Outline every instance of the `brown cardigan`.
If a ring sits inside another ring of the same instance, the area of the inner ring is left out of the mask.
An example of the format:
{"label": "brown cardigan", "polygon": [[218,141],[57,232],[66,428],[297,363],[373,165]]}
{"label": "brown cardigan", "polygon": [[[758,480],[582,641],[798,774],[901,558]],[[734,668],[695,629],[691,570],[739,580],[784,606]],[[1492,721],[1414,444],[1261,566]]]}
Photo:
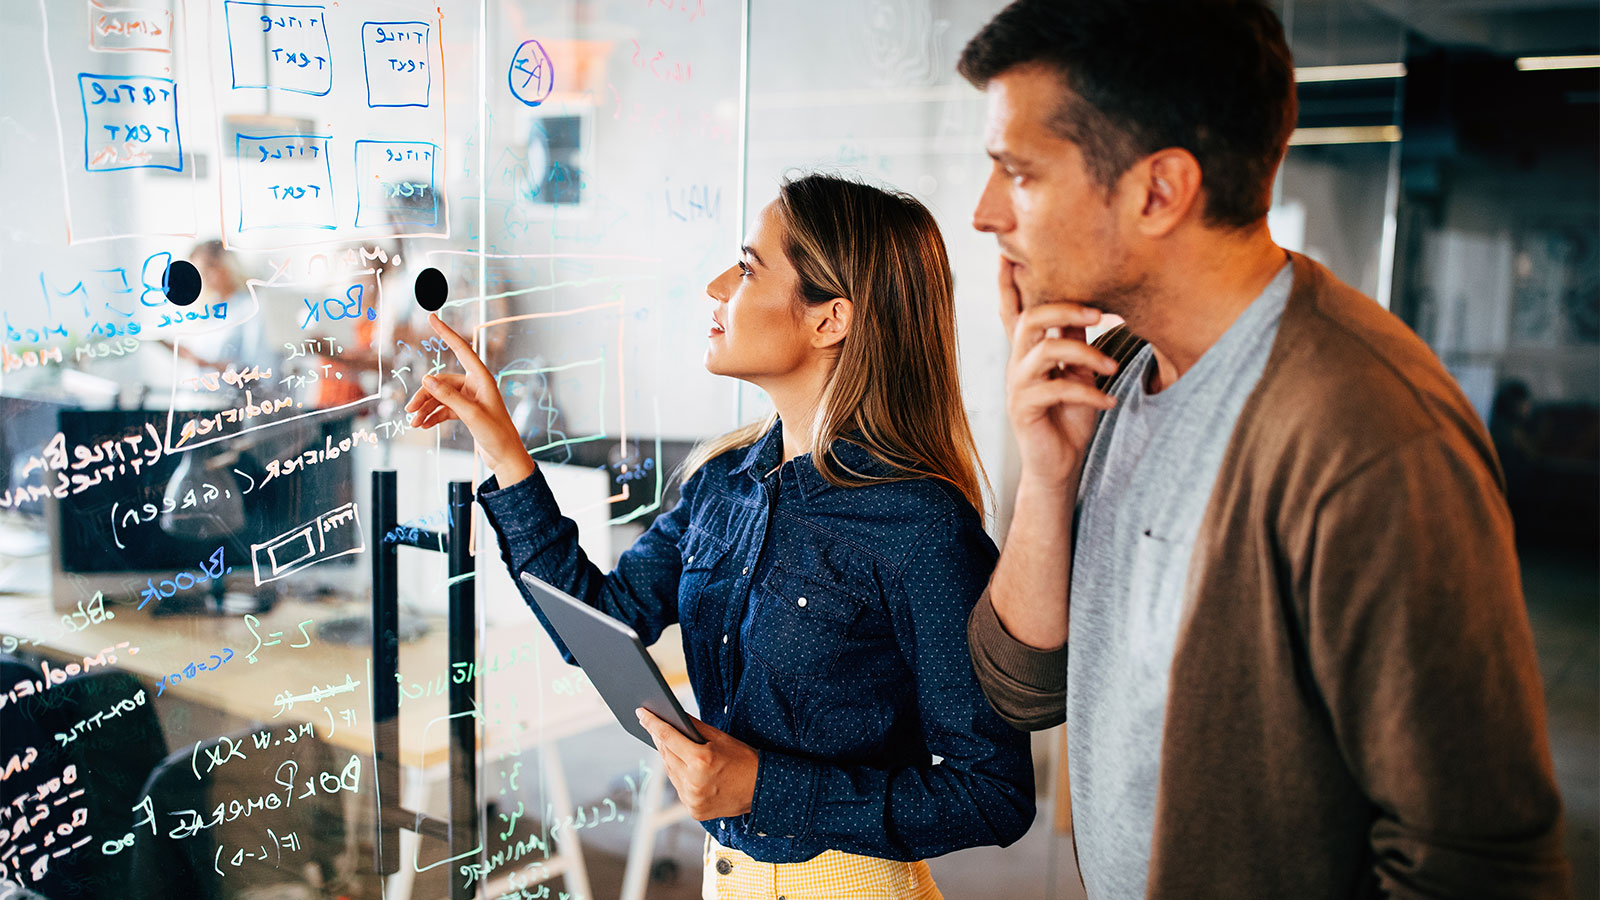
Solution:
{"label": "brown cardigan", "polygon": [[[1542,692],[1498,465],[1477,416],[1431,351],[1399,320],[1303,256],[1292,254],[1294,285],[1264,373],[1238,419],[1194,549],[1186,601],[1170,673],[1148,889],[1149,898],[1315,898],[1566,897],[1570,889],[1561,844],[1561,809],[1548,752]],[[1067,649],[1034,651],[1006,633],[986,595],[968,621],[972,658],[984,689],[998,712],[1019,728],[1040,729],[1063,721]],[[1138,346],[1116,331],[1101,340],[1126,355]]]}

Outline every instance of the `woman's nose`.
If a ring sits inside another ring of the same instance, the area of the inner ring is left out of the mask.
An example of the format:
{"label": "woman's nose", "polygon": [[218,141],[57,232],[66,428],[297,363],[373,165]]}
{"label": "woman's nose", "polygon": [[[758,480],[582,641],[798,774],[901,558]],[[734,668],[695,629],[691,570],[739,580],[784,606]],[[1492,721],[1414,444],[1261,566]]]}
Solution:
{"label": "woman's nose", "polygon": [[721,302],[726,302],[731,295],[730,284],[730,277],[737,267],[730,267],[706,285],[706,292],[712,299]]}

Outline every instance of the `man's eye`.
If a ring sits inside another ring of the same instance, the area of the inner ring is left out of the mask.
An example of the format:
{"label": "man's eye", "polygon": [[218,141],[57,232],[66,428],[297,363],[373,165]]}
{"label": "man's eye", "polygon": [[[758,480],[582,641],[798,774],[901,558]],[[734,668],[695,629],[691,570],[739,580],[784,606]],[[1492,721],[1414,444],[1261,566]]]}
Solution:
{"label": "man's eye", "polygon": [[738,264],[742,278],[753,274],[753,270],[748,265],[741,260]]}

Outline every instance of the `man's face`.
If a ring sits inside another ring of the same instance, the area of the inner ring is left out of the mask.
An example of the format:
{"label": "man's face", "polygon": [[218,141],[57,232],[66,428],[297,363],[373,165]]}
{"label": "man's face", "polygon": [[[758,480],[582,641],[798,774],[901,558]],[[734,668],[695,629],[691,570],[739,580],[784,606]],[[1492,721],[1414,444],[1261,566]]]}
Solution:
{"label": "man's face", "polygon": [[973,216],[974,228],[996,235],[1001,254],[1011,262],[1024,309],[1040,302],[1068,300],[1115,313],[1123,313],[1139,283],[1129,259],[1126,240],[1119,230],[1116,188],[1107,193],[1086,166],[1079,145],[1056,134],[1049,123],[1069,91],[1059,76],[1043,66],[1019,66],[991,80],[987,87],[986,148],[994,164]]}

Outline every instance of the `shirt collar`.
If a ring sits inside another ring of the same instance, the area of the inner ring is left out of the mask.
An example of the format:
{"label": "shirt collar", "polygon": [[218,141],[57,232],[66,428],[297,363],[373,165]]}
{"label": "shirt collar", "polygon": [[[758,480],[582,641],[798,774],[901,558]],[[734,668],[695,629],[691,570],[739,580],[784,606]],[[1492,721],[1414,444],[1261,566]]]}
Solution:
{"label": "shirt collar", "polygon": [[[752,481],[761,482],[781,464],[783,447],[782,424],[780,420],[761,438],[749,447],[740,463],[733,469],[734,473],[744,472]],[[896,472],[896,468],[879,460],[857,441],[860,437],[859,432],[850,432],[835,439],[831,446],[834,460],[841,466],[859,474],[871,477],[883,477]],[[835,487],[818,472],[809,453],[794,459],[792,469],[796,474],[802,496],[808,499]]]}
{"label": "shirt collar", "polygon": [[733,473],[746,472],[752,480],[760,481],[774,468],[779,465],[782,458],[782,422],[777,420],[764,436],[749,447],[740,463],[733,469]]}

